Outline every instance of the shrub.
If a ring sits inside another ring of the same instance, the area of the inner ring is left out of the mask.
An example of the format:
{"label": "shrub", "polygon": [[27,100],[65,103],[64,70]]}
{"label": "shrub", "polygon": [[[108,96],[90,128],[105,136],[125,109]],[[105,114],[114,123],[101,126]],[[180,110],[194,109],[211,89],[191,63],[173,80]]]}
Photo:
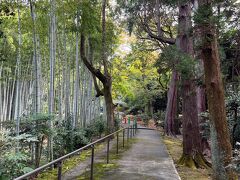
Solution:
{"label": "shrub", "polygon": [[144,123],[145,124],[147,125],[149,120],[150,120],[150,117],[146,114],[140,114],[139,116],[142,120]]}
{"label": "shrub", "polygon": [[115,117],[114,120],[115,131],[116,129],[117,131],[120,127],[121,121],[119,118]]}
{"label": "shrub", "polygon": [[164,128],[165,115],[165,111],[157,111],[157,112],[153,114],[153,118],[154,120],[156,125],[159,126],[163,127]]}
{"label": "shrub", "polygon": [[20,152],[14,153],[16,152],[5,152],[3,156],[0,159],[0,179],[12,179],[21,175],[25,173],[29,172],[33,170],[32,168],[28,167],[28,163],[30,160],[29,155],[28,157],[25,153],[18,151]]}
{"label": "shrub", "polygon": [[54,150],[54,157],[56,158],[61,156],[67,153],[69,153],[76,149],[77,149],[87,144],[90,140],[86,135],[87,131],[83,128],[78,128],[80,127],[73,128],[72,123],[72,116],[70,115],[67,119],[60,122],[55,129],[56,129],[56,132],[54,138],[53,136],[54,144],[53,146]]}

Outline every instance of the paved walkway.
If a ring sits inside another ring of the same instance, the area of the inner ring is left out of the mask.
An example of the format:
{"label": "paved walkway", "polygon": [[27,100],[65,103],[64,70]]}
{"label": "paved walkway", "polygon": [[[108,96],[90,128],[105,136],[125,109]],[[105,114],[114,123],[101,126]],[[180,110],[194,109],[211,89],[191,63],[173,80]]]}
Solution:
{"label": "paved walkway", "polygon": [[111,171],[106,172],[106,175],[101,179],[108,180],[181,180],[176,170],[172,160],[169,156],[166,148],[162,140],[158,131],[148,130],[138,130],[137,134],[134,138],[138,139],[137,140],[128,151],[124,153],[124,155],[118,162],[119,167]]}

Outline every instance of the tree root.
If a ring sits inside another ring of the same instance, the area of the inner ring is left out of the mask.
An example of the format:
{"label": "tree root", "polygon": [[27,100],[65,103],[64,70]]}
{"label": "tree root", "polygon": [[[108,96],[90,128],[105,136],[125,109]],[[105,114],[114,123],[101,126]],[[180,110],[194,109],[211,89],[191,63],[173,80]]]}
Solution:
{"label": "tree root", "polygon": [[189,155],[183,154],[177,163],[180,166],[184,166],[188,167],[192,169],[203,168],[211,168],[211,163],[208,162],[201,153],[198,153],[194,155]]}

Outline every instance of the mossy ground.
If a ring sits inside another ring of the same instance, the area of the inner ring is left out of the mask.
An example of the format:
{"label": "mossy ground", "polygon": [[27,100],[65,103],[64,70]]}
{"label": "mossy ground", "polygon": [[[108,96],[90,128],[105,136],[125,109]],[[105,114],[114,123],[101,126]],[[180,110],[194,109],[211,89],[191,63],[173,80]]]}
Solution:
{"label": "mossy ground", "polygon": [[[94,163],[94,172],[93,176],[95,180],[99,180],[103,179],[107,172],[115,169],[118,168],[118,164],[117,162],[123,155],[124,157],[124,152],[130,149],[133,143],[137,142],[139,140],[135,138],[133,139],[129,139],[128,144],[126,141],[123,149],[122,142],[121,140],[120,142],[118,155],[116,152],[116,144],[114,144],[110,151],[109,160],[109,164],[106,163],[106,156],[98,157],[98,162]],[[79,180],[90,179],[90,165],[82,175],[77,178]]]}
{"label": "mossy ground", "polygon": [[[74,167],[78,164],[84,161],[91,156],[91,150],[84,150],[78,155],[72,157],[68,159],[63,162],[62,173],[63,174]],[[47,171],[40,174],[39,174],[37,179],[40,180],[52,180],[57,179],[57,168],[55,168],[51,170],[47,170]],[[106,143],[102,143],[95,146],[95,150],[96,152],[100,151],[104,148]]]}
{"label": "mossy ground", "polygon": [[181,139],[165,136],[163,136],[164,143],[166,144],[167,148],[169,153],[172,157],[178,172],[182,180],[207,180],[211,179],[211,169],[194,169],[186,167],[176,165],[180,158],[182,154],[182,140],[179,140]]}

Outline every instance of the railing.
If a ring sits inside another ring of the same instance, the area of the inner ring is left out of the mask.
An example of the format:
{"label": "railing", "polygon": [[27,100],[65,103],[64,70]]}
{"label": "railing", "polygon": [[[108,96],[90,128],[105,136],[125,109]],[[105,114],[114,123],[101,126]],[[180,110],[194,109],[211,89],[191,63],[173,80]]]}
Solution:
{"label": "railing", "polygon": [[123,132],[122,141],[122,146],[124,149],[125,143],[125,132],[127,129],[127,141],[131,138],[136,134],[137,126],[137,124],[133,125],[131,125],[127,127],[123,128],[108,135],[89,144],[81,148],[74,151],[59,158],[34,170],[21,176],[16,178],[15,180],[21,180],[35,177],[42,171],[48,168],[52,168],[55,165],[57,165],[58,170],[57,177],[58,180],[61,180],[62,176],[62,169],[63,161],[72,156],[77,154],[86,149],[91,148],[91,170],[90,179],[93,180],[93,174],[94,168],[93,170],[94,160],[94,148],[95,144],[102,142],[106,140],[107,140],[107,163],[109,163],[109,149],[110,141],[113,135],[116,135],[117,137],[116,152],[118,155],[119,143],[119,133],[122,132]]}

